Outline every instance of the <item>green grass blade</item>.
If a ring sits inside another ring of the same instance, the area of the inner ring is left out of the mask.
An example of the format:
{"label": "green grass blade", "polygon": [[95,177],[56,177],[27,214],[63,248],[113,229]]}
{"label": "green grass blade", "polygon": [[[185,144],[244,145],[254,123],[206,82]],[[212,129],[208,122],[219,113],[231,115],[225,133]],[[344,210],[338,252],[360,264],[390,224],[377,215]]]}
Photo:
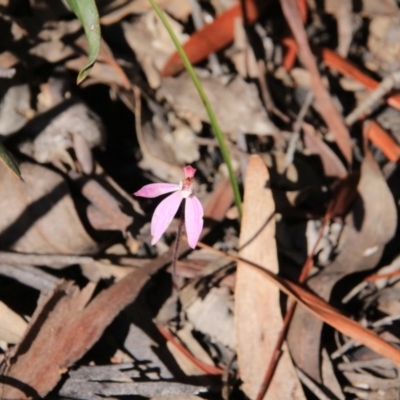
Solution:
{"label": "green grass blade", "polygon": [[221,153],[225,163],[227,165],[230,181],[233,189],[235,201],[238,211],[240,220],[242,215],[242,203],[240,193],[236,176],[233,169],[230,154],[226,144],[225,139],[219,125],[214,112],[202,85],[197,76],[189,60],[180,43],[167,20],[163,12],[155,2],[154,0],[149,0],[153,8],[167,30],[183,62],[185,67],[191,78],[203,102],[209,117],[209,119],[215,135],[218,141]]}
{"label": "green grass blade", "polygon": [[1,142],[0,144],[0,161],[2,161],[7,168],[12,172],[21,180],[23,180],[20,170],[17,163],[12,156],[4,146]]}
{"label": "green grass blade", "polygon": [[89,74],[98,56],[100,48],[101,36],[99,16],[96,4],[94,0],[67,0],[68,5],[82,23],[88,43],[88,61],[84,68],[79,73],[77,79],[78,84],[82,82]]}

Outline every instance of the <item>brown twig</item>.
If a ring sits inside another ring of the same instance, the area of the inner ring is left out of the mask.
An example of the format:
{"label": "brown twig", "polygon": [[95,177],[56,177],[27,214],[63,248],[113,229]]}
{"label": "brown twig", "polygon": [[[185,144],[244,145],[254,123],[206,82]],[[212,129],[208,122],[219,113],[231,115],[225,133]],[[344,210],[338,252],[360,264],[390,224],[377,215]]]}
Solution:
{"label": "brown twig", "polygon": [[300,137],[300,133],[303,121],[314,99],[313,92],[309,91],[306,96],[305,100],[295,121],[293,129],[293,133],[290,139],[285,159],[285,167],[286,169],[290,166],[293,161],[297,142]]}
{"label": "brown twig", "polygon": [[212,375],[222,375],[223,371],[219,368],[215,367],[216,366],[206,364],[192,355],[175,337],[170,331],[159,324],[155,324],[157,328],[167,341],[173,345],[188,359],[197,367],[207,374]]}
{"label": "brown twig", "polygon": [[70,265],[79,264],[88,264],[94,262],[94,258],[89,256],[70,255],[54,254],[38,254],[20,253],[4,251],[0,251],[0,264],[26,265],[47,266],[54,266],[59,268]]}

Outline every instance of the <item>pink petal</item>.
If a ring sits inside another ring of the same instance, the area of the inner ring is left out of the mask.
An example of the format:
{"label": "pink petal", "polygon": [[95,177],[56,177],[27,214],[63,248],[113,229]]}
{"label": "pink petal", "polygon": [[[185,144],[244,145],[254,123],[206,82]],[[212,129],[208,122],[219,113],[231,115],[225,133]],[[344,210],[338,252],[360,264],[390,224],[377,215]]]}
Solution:
{"label": "pink petal", "polygon": [[192,195],[186,198],[185,211],[185,224],[188,241],[189,246],[194,249],[196,246],[200,236],[203,226],[203,209],[201,204],[197,197]]}
{"label": "pink petal", "polygon": [[151,223],[151,233],[153,237],[151,244],[154,245],[161,237],[173,219],[183,199],[182,195],[180,191],[179,191],[172,194],[160,202],[154,212]]}
{"label": "pink petal", "polygon": [[154,184],[149,184],[142,187],[141,189],[134,193],[134,195],[143,197],[152,198],[171,192],[180,190],[180,185],[176,184],[166,183],[152,183]]}
{"label": "pink petal", "polygon": [[190,166],[187,166],[183,168],[185,176],[185,178],[193,178],[195,174],[196,170],[196,169]]}

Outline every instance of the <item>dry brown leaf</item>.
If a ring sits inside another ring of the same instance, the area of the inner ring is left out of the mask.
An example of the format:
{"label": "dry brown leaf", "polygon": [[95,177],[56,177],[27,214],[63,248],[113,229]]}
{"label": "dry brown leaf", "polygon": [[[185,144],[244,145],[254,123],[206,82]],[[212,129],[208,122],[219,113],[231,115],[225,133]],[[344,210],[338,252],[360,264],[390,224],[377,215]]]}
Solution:
{"label": "dry brown leaf", "polygon": [[95,260],[93,263],[81,264],[82,275],[92,282],[98,282],[103,279],[112,279],[117,282],[132,272],[136,267],[130,267],[113,264],[107,262]]}
{"label": "dry brown leaf", "polygon": [[[282,320],[279,289],[257,271],[246,264],[239,262],[236,280],[235,301],[235,326],[239,369],[245,393],[251,399],[255,399],[261,385],[268,363],[271,359],[274,352],[274,347],[282,327]],[[267,186],[269,181],[268,171],[262,159],[258,156],[250,156],[246,175],[244,204],[240,240],[240,257],[247,259],[264,266],[270,271],[278,273],[277,253],[275,237],[275,207],[271,191]],[[282,356],[268,391],[264,399],[301,399],[305,398],[289,355],[286,351]]]}
{"label": "dry brown leaf", "polygon": [[[211,76],[207,78],[200,78],[202,84],[212,106],[223,132],[234,134],[239,132],[256,134],[261,135],[273,135],[277,133],[278,129],[269,119],[261,102],[255,85],[245,82],[241,77],[236,77],[225,86],[215,77]],[[183,73],[178,76],[173,78],[163,78],[162,85],[157,94],[158,97],[165,98],[179,115],[190,114],[198,115],[202,121],[209,122],[207,113],[201,100],[197,93],[195,88],[187,73]]]}
{"label": "dry brown leaf", "polygon": [[[122,6],[120,1],[110,2],[112,3],[106,2],[106,8],[100,8],[100,12],[102,16],[100,20],[102,25],[109,25],[120,21],[130,14],[141,14],[146,13],[152,10],[151,3],[147,0],[139,0],[131,1],[127,0]],[[158,0],[157,3],[161,8],[176,19],[185,20],[187,19],[191,12],[190,0]]]}
{"label": "dry brown leaf", "polygon": [[362,9],[361,11],[363,16],[372,17],[376,15],[384,15],[391,16],[397,13],[399,9],[396,0],[379,0],[381,1],[373,0],[362,0]]}
{"label": "dry brown leaf", "polygon": [[[175,50],[173,43],[164,27],[158,19],[154,12],[149,12],[133,22],[123,22],[122,27],[127,42],[134,52],[137,59],[142,67],[146,67],[144,72],[151,83],[151,77],[155,78],[153,74],[161,70],[170,54]],[[187,39],[187,35],[182,32],[183,28],[177,21],[167,16],[169,22],[178,38],[182,42]],[[157,88],[157,81],[155,84],[152,88]],[[158,86],[160,82],[158,77]]]}
{"label": "dry brown leaf", "polygon": [[195,133],[188,126],[181,124],[181,126],[171,132],[166,125],[164,119],[155,115],[152,120],[152,123],[146,122],[142,127],[142,131],[136,134],[141,137],[139,141],[142,155],[142,159],[140,163],[141,168],[151,170],[153,174],[163,180],[172,181],[180,180],[182,172],[178,165],[189,164],[199,159],[200,155]]}
{"label": "dry brown leaf", "polygon": [[89,200],[91,204],[87,209],[87,217],[93,227],[99,230],[120,230],[125,235],[128,227],[132,224],[133,220],[132,216],[122,211],[122,206],[121,201],[104,188],[100,181],[93,179],[88,179],[83,185],[81,191],[83,196],[84,196]]}
{"label": "dry brown leaf", "polygon": [[[140,167],[145,170],[149,170],[157,177],[161,180],[172,182],[176,182],[180,180],[182,176],[182,169],[177,166],[174,162],[174,155],[171,149],[161,137],[168,134],[165,130],[163,131],[155,129],[155,126],[149,123],[145,123],[140,129],[137,134],[139,140],[142,158],[139,163]],[[157,120],[157,118],[153,118],[153,122]]]}
{"label": "dry brown leaf", "polygon": [[71,46],[66,44],[62,39],[66,36],[74,34],[81,28],[81,22],[77,19],[69,21],[48,21],[45,26],[37,35],[40,42],[29,49],[29,54],[39,57],[53,64],[60,62],[75,55],[77,51]]}
{"label": "dry brown leaf", "polygon": [[42,166],[24,162],[20,166],[25,183],[18,182],[11,174],[7,173],[4,166],[0,163],[0,192],[8,195],[0,197],[0,209],[8,211],[1,214],[0,221],[0,245],[2,249],[12,250],[24,253],[49,254],[90,254],[97,251],[98,246],[87,233],[82,224],[77,213],[69,191],[68,185],[60,175]]}
{"label": "dry brown leaf", "polygon": [[30,54],[35,56],[40,57],[51,63],[57,63],[62,61],[74,55],[74,50],[71,46],[66,46],[63,42],[59,41],[49,41],[47,42],[43,42],[34,47],[30,50]]}
{"label": "dry brown leaf", "polygon": [[346,0],[325,0],[325,6],[326,12],[334,14],[336,18],[338,26],[338,43],[337,52],[343,57],[347,57],[350,46],[352,40],[353,32],[352,7],[352,3]]}
{"label": "dry brown leaf", "polygon": [[2,302],[0,302],[0,339],[8,343],[18,343],[22,338],[26,330],[28,324],[22,317],[12,310],[5,304]]}
{"label": "dry brown leaf", "polygon": [[[56,105],[48,111],[38,115],[27,124],[24,129],[25,135],[18,147],[21,152],[33,158],[39,163],[45,163],[63,161],[66,156],[71,158],[67,150],[71,148],[75,148],[75,153],[82,166],[88,166],[89,174],[94,166],[91,162],[90,149],[91,148],[104,144],[105,136],[105,128],[99,116],[90,109],[87,105],[77,98],[71,98]],[[87,159],[80,159],[84,155]],[[78,140],[76,136],[81,136]],[[52,89],[56,91],[57,87]],[[86,146],[86,150],[82,149]]]}
{"label": "dry brown leaf", "polygon": [[330,392],[339,400],[345,400],[345,396],[339,383],[336,378],[334,367],[330,356],[328,353],[327,349],[322,349],[321,356],[322,362],[321,360],[322,368],[321,366],[322,371],[323,381],[326,382],[330,382],[328,387]]}
{"label": "dry brown leaf", "polygon": [[[233,322],[233,317],[230,305],[232,301],[232,296],[227,288],[221,287],[213,287],[204,297],[197,295],[192,304],[187,307],[186,312],[188,320],[193,326],[196,331],[201,332],[209,337],[212,342],[219,342],[231,349],[235,349],[235,344]],[[218,320],[218,324],[214,323]]]}
{"label": "dry brown leaf", "polygon": [[0,93],[3,93],[0,105],[0,135],[7,136],[21,129],[28,121],[28,114],[31,109],[31,92],[28,84],[14,85],[10,81],[0,80]]}
{"label": "dry brown leaf", "polygon": [[[364,17],[372,18],[375,16],[385,15],[386,16],[392,16],[398,12],[398,6],[395,0],[362,0],[359,4],[360,9],[359,12]],[[322,11],[321,6],[323,6],[323,10],[327,12],[332,12],[336,8],[338,3],[337,0],[325,0],[325,2],[321,3],[313,1],[308,1],[309,6],[313,8],[315,7],[318,9],[318,13]]]}
{"label": "dry brown leaf", "polygon": [[[90,75],[90,79],[92,83],[99,82],[103,84],[107,84],[113,87],[119,86],[122,87],[124,86],[124,81],[118,73],[111,65],[100,62],[96,62],[93,66]],[[87,63],[87,55],[65,61],[66,68],[76,71],[80,71]]]}
{"label": "dry brown leaf", "polygon": [[[90,74],[92,79],[100,80],[102,83],[107,82],[111,87],[115,87],[117,84],[129,92],[132,88],[132,84],[124,71],[120,65],[115,59],[111,49],[103,39],[100,41],[100,48],[97,60],[94,66],[99,65],[97,70]],[[85,53],[89,53],[89,46],[85,36],[81,36],[75,41],[75,45]],[[72,60],[72,64],[69,64],[70,67],[83,63],[82,57]],[[74,63],[78,59],[79,62]],[[111,79],[115,76],[116,79]],[[99,78],[103,78],[103,81]]]}
{"label": "dry brown leaf", "polygon": [[[137,301],[129,307],[125,315],[129,315],[132,321],[123,342],[123,353],[117,350],[116,357],[120,352],[120,356],[124,361],[128,354],[133,356],[135,360],[146,360],[146,364],[151,368],[158,368],[158,375],[163,379],[173,379],[173,375],[171,372],[162,360],[162,356],[159,352],[160,347],[157,342],[153,339],[152,331],[149,332],[146,328],[137,326],[142,323],[138,321],[146,321],[149,326],[151,319],[151,314],[145,304],[144,308],[142,303]],[[154,332],[157,330],[154,326]],[[143,312],[143,308],[146,310]]]}
{"label": "dry brown leaf", "polygon": [[367,63],[368,68],[381,73],[391,73],[399,70],[400,66],[400,58],[399,54],[400,46],[400,30],[399,23],[400,19],[397,13],[387,16],[377,16],[372,19],[369,25],[368,48],[370,52]]}
{"label": "dry brown leaf", "polygon": [[[123,382],[115,381],[108,382],[106,378],[100,381],[95,378],[82,378],[78,377],[74,379],[68,379],[59,392],[60,398],[75,399],[85,399],[96,400],[130,398],[137,398],[148,399],[157,396],[170,394],[169,398],[192,399],[191,395],[203,392],[207,392],[207,388],[203,386],[193,385],[176,382],[151,380],[143,382],[144,381],[133,382],[129,375],[129,371],[124,371],[125,375],[124,379],[130,382]],[[109,366],[111,369],[113,366]]]}
{"label": "dry brown leaf", "polygon": [[302,126],[304,133],[304,141],[305,145],[310,152],[319,156],[321,160],[324,170],[325,176],[330,177],[344,177],[348,174],[343,164],[339,158],[323,140],[317,135],[313,126],[304,122]]}
{"label": "dry brown leaf", "polygon": [[0,67],[3,68],[11,68],[15,66],[19,63],[19,60],[16,55],[9,51],[5,51],[1,53],[0,54]]}
{"label": "dry brown leaf", "polygon": [[[325,300],[329,300],[333,288],[337,282],[347,275],[373,268],[379,261],[385,245],[394,235],[397,224],[397,213],[393,197],[377,165],[370,154],[367,154],[361,168],[361,175],[358,187],[358,196],[355,200],[343,232],[340,239],[335,260],[317,275],[308,281],[309,287]],[[320,359],[320,346],[322,326],[322,322],[306,313],[303,309],[298,308],[293,319],[288,336],[291,353],[298,367],[302,369],[305,373],[317,382],[321,382]]]}
{"label": "dry brown leaf", "polygon": [[[180,341],[193,357],[201,363],[205,365],[213,366],[213,361],[211,357],[195,338],[193,335],[193,327],[190,323],[186,323],[183,328],[176,332],[176,340]],[[187,357],[184,353],[169,340],[167,343],[168,348],[173,355],[175,360],[187,376],[199,376],[204,375],[204,370],[197,365],[193,363],[191,359]]]}
{"label": "dry brown leaf", "polygon": [[[32,318],[30,329],[23,340],[17,347],[14,357],[19,361],[12,364],[6,374],[7,378],[2,382],[6,383],[0,387],[1,398],[14,399],[24,399],[29,396],[42,397],[48,393],[48,387],[54,387],[61,377],[62,369],[68,365],[65,361],[65,355],[69,356],[76,350],[71,344],[74,336],[79,336],[82,327],[78,325],[81,317],[81,312],[93,293],[95,286],[91,284],[81,291],[70,283],[63,283],[57,287],[53,293],[42,296],[41,304]],[[20,382],[19,376],[24,376],[23,385],[12,385],[13,379]],[[10,383],[9,387],[6,382]]]}

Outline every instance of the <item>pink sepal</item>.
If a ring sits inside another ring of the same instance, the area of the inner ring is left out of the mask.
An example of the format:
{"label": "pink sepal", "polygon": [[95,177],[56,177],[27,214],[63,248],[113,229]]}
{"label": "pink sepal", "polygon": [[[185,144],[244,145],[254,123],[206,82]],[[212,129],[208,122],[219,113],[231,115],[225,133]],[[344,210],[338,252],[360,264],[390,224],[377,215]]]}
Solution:
{"label": "pink sepal", "polygon": [[176,184],[166,183],[153,183],[143,186],[141,189],[134,193],[134,195],[143,197],[152,198],[168,193],[180,190],[181,186]]}
{"label": "pink sepal", "polygon": [[156,208],[153,215],[151,223],[151,233],[153,237],[151,244],[154,245],[161,237],[166,230],[173,219],[183,199],[182,195],[180,191],[179,191],[172,194],[160,202],[160,203]]}
{"label": "pink sepal", "polygon": [[201,204],[197,197],[191,195],[186,199],[185,210],[185,224],[188,241],[189,246],[193,249],[195,248],[199,239],[203,226],[203,209]]}
{"label": "pink sepal", "polygon": [[185,178],[193,178],[195,174],[196,170],[196,169],[190,166],[187,166],[183,168],[185,176]]}

